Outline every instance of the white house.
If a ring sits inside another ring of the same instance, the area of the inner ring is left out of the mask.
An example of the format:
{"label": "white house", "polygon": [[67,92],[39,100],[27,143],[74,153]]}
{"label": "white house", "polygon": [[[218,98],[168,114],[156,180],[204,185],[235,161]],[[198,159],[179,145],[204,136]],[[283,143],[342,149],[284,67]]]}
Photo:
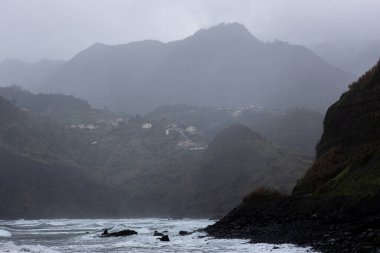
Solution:
{"label": "white house", "polygon": [[152,124],[150,123],[146,123],[142,125],[143,130],[144,129],[148,129],[152,128]]}

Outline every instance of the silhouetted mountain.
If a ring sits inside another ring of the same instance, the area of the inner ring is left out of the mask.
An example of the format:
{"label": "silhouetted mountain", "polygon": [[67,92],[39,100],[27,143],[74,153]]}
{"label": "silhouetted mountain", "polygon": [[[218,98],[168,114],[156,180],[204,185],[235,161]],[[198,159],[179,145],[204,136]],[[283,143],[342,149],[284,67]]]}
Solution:
{"label": "silhouetted mountain", "polygon": [[49,77],[59,69],[66,62],[57,60],[50,60],[44,59],[37,62],[31,63],[22,62],[22,61],[14,59],[8,59],[0,63],[0,86],[9,86],[14,84],[19,85],[28,90],[37,91],[41,89],[41,84]]}
{"label": "silhouetted mountain", "polygon": [[206,230],[213,235],[221,237],[237,237],[250,238],[255,242],[285,243],[308,244],[324,252],[377,252],[380,247],[380,146],[380,60],[373,68],[351,85],[349,91],[343,94],[339,100],[328,109],[324,122],[324,131],[320,142],[317,147],[317,159],[305,175],[297,184],[291,196],[284,196],[272,190],[260,191],[255,192],[244,199],[243,203],[214,225]]}
{"label": "silhouetted mountain", "polygon": [[356,75],[359,76],[372,66],[377,61],[380,56],[380,41],[346,41],[340,40],[342,41],[329,41],[317,44],[313,44],[308,46],[311,50],[331,64],[343,70]]}
{"label": "silhouetted mountain", "polygon": [[195,204],[192,209],[200,209],[199,213],[212,215],[219,214],[224,214],[230,210],[239,203],[241,198],[251,192],[252,187],[269,186],[278,188],[285,192],[289,192],[295,184],[297,179],[305,173],[305,169],[311,164],[311,161],[299,154],[290,151],[272,144],[258,134],[254,132],[247,126],[239,124],[234,124],[220,132],[208,146],[201,159],[199,167],[192,173],[192,177],[194,197]]}
{"label": "silhouetted mountain", "polygon": [[166,43],[155,41],[144,41],[112,46],[96,44],[78,54],[57,71],[45,84],[46,90],[71,94],[88,100],[92,105],[100,107],[107,106],[113,110],[133,113],[150,111],[158,106],[166,104],[183,104],[242,107],[252,105],[283,109],[295,107],[305,107],[322,111],[347,88],[343,84],[353,79],[353,76],[331,66],[304,47],[291,45],[283,42],[264,43],[258,40],[242,25],[236,23],[232,24],[224,24],[208,29],[203,29],[183,40]]}

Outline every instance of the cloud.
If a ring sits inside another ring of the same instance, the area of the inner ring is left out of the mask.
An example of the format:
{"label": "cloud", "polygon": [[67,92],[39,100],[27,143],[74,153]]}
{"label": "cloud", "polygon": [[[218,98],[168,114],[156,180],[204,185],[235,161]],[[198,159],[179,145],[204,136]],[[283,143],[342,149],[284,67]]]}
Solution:
{"label": "cloud", "polygon": [[150,0],[35,0],[1,0],[0,5],[0,60],[9,57],[14,57],[26,60],[36,60],[40,58],[59,58],[68,59],[81,50],[96,42],[111,44],[117,44],[146,39],[155,39],[163,41],[177,40],[190,35],[200,28],[209,27],[222,22],[240,22],[246,25],[255,36],[263,40],[279,39],[301,44],[342,38],[347,39],[379,39],[378,28],[380,24],[378,17],[378,11],[380,7],[380,1],[374,0],[364,0],[360,1],[350,0],[286,0],[282,1],[272,0]]}

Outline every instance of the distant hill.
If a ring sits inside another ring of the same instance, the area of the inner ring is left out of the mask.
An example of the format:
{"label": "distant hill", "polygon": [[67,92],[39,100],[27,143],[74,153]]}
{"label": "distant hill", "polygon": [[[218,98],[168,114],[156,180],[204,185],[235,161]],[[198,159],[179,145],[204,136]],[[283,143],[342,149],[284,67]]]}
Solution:
{"label": "distant hill", "polygon": [[[78,150],[79,142],[74,143],[64,133],[62,129],[47,120],[38,119],[21,111],[4,98],[0,97],[0,197],[1,201],[0,212],[0,218],[9,218],[72,217],[105,216],[117,213],[115,204],[118,203],[116,192],[97,183],[89,177],[85,173],[75,161],[73,153]],[[99,202],[105,204],[99,207]]]}
{"label": "distant hill", "polygon": [[125,120],[128,116],[122,113],[114,113],[104,109],[93,109],[88,102],[82,99],[76,98],[70,95],[54,94],[43,94],[41,93],[35,94],[26,90],[21,87],[16,85],[13,85],[8,87],[0,87],[0,95],[12,102],[16,106],[25,111],[32,111],[34,112],[50,118],[67,126],[73,125],[84,124],[88,125],[91,124],[95,126],[100,123],[105,123],[114,121],[117,119]]}
{"label": "distant hill", "polygon": [[284,42],[265,43],[258,40],[241,24],[233,23],[200,30],[193,35],[182,40],[166,43],[155,41],[144,41],[112,46],[101,44],[96,44],[81,52],[66,63],[44,83],[44,91],[71,94],[85,99],[97,107],[107,106],[112,110],[133,113],[143,113],[165,104],[188,104],[204,106],[219,106],[242,107],[255,105],[284,110],[288,108],[299,107],[323,111],[347,88],[344,84],[354,79],[353,75],[344,72],[328,64],[309,50],[300,46],[294,46]]}
{"label": "distant hill", "polygon": [[217,214],[221,215],[226,213],[239,203],[242,198],[251,192],[252,188],[267,186],[275,187],[285,192],[290,192],[297,180],[305,173],[305,169],[311,164],[312,161],[301,155],[275,145],[271,143],[245,125],[238,124],[234,124],[220,132],[208,146],[201,159],[199,167],[192,172],[192,177],[195,206],[192,208],[203,210],[199,213]]}
{"label": "distant hill", "polygon": [[[87,214],[93,217],[103,214],[146,217],[154,215],[159,216],[195,216],[202,217],[226,213],[238,200],[230,195],[244,196],[250,188],[247,184],[237,185],[234,193],[220,191],[219,198],[226,201],[223,205],[212,200],[215,192],[204,189],[203,177],[211,179],[219,160],[228,156],[229,151],[236,154],[239,150],[236,143],[244,143],[243,139],[252,140],[252,145],[247,148],[257,155],[258,173],[255,177],[264,182],[288,191],[295,182],[293,175],[307,168],[315,144],[321,133],[322,117],[320,113],[300,109],[287,112],[267,111],[262,108],[222,108],[179,105],[163,106],[144,116],[138,115],[122,119],[119,114],[92,108],[86,101],[70,96],[58,94],[35,94],[14,86],[0,88],[0,94],[9,98],[12,102],[2,99],[0,105],[0,162],[2,166],[4,191],[12,191],[7,200],[12,209],[13,217],[21,217],[26,214],[32,217],[58,217],[66,212],[69,217],[79,217],[90,208]],[[46,197],[43,189],[55,186],[58,192],[65,189],[59,178],[70,188],[63,197],[68,208],[54,209],[56,198],[54,194],[44,201]],[[78,201],[68,197],[80,190],[90,202],[83,202],[76,213],[70,209],[73,204],[65,201]],[[240,161],[231,156],[231,163],[224,168],[227,173],[234,164],[240,167],[233,170],[239,176],[254,168],[241,165]],[[219,145],[232,146],[224,153],[220,153],[211,164],[203,164],[207,156]],[[255,133],[247,127],[231,127],[229,138],[225,139],[227,126],[237,123],[245,123],[264,135],[267,140]],[[34,204],[27,208],[14,200],[24,198],[30,190],[33,194],[29,196]],[[103,194],[110,194],[109,199],[112,209],[92,208],[96,204],[103,206]],[[266,170],[278,169],[277,176],[263,177],[262,173]],[[214,189],[220,189],[223,182],[215,180]],[[100,194],[97,202],[89,192]],[[89,191],[78,188],[82,182]],[[255,162],[249,154],[247,163]],[[5,210],[0,215],[7,216],[11,214]],[[36,212],[36,209],[44,207],[44,212]],[[306,157],[289,149],[301,151]],[[211,174],[207,174],[206,166],[211,168]],[[17,184],[8,185],[8,182],[17,182]],[[24,184],[18,183],[29,178]],[[232,142],[235,134],[237,142]],[[270,142],[285,146],[280,147]],[[11,176],[15,181],[8,181]],[[288,168],[294,165],[295,170]]]}
{"label": "distant hill", "polygon": [[8,86],[16,84],[21,86],[26,89],[33,91],[39,91],[43,82],[64,65],[65,61],[55,60],[50,60],[44,59],[37,62],[29,63],[14,59],[8,59],[0,63],[0,87]]}
{"label": "distant hill", "polygon": [[146,119],[165,121],[169,123],[174,123],[184,128],[194,125],[198,130],[198,134],[202,132],[202,137],[208,144],[218,133],[232,124],[239,123],[245,124],[263,136],[269,141],[311,156],[315,155],[315,147],[322,133],[322,129],[323,115],[319,112],[303,109],[293,109],[286,111],[269,110],[258,107],[235,108],[229,107],[206,107],[182,105],[170,105],[162,106],[151,112],[146,115]]}
{"label": "distant hill", "polygon": [[307,47],[331,64],[347,72],[360,76],[367,70],[374,65],[380,56],[380,40],[366,41],[342,41],[328,41],[320,43],[309,45]]}

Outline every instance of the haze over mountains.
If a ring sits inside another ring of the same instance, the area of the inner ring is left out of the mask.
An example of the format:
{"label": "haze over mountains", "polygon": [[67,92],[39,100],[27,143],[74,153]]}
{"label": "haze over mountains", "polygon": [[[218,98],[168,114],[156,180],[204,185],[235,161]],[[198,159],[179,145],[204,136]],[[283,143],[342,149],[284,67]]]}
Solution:
{"label": "haze over mountains", "polygon": [[27,63],[20,60],[13,59],[9,59],[0,63],[0,86],[8,86],[16,84],[21,86],[25,89],[36,92],[40,91],[42,83],[48,78],[54,74],[64,63],[64,61],[56,60],[51,60],[43,59],[37,62],[31,63]]}
{"label": "haze over mountains", "polygon": [[353,79],[351,75],[329,65],[305,48],[281,42],[264,43],[256,39],[242,24],[232,23],[201,30],[186,39],[165,44],[157,41],[145,41],[113,46],[97,44],[81,52],[67,63],[45,83],[46,90],[71,94],[87,99],[92,104],[99,107],[106,106],[113,110],[120,110],[130,112],[146,112],[163,104],[190,104],[208,106],[240,106],[259,105],[271,108],[279,108],[304,107],[323,110],[345,90],[345,83]]}
{"label": "haze over mountains", "polygon": [[372,66],[376,63],[380,56],[380,40],[362,41],[358,40],[350,41],[341,41],[329,41],[307,45],[311,50],[324,59],[328,62],[347,72],[360,76]]}
{"label": "haze over mountains", "polygon": [[[166,43],[155,41],[144,41],[112,46],[101,44],[96,44],[84,50],[58,68],[52,67],[43,78],[34,78],[42,83],[37,85],[39,92],[56,92],[73,95],[87,100],[94,106],[100,108],[105,106],[115,111],[122,111],[130,113],[142,113],[150,111],[163,104],[188,104],[204,106],[224,106],[241,107],[256,105],[274,109],[285,109],[299,107],[323,111],[347,88],[345,84],[354,79],[354,76],[328,64],[309,50],[301,46],[296,46],[280,41],[265,43],[257,39],[241,24],[231,23],[200,30],[193,35],[182,40]],[[11,78],[0,79],[4,86]],[[23,86],[24,80],[14,80]]]}
{"label": "haze over mountains", "polygon": [[[287,112],[269,111],[259,108],[222,108],[181,105],[163,106],[146,115],[129,116],[92,108],[86,101],[66,95],[50,94],[34,94],[14,86],[0,89],[0,109],[1,188],[7,203],[13,209],[0,209],[1,217],[45,217],[122,216],[194,216],[209,217],[226,213],[254,186],[259,186],[264,183],[289,191],[311,162],[313,155],[313,148],[322,131],[322,114],[302,109]],[[236,191],[224,191],[224,184],[235,185],[239,178],[248,178],[248,174],[256,175],[236,185]],[[227,159],[223,167],[224,173],[232,176],[218,178],[220,163],[222,159]],[[243,150],[244,156],[235,156]],[[204,184],[206,178],[213,183]],[[89,200],[78,203],[83,198]],[[270,175],[274,171],[277,176]]]}

